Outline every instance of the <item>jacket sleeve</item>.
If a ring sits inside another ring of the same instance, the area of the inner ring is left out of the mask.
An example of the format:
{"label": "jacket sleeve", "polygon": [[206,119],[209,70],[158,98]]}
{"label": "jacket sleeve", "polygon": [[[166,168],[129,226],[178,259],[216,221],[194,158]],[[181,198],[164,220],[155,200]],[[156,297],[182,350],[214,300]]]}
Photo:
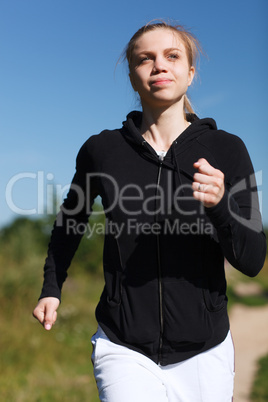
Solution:
{"label": "jacket sleeve", "polygon": [[87,150],[87,144],[83,145],[78,154],[76,161],[76,171],[66,198],[62,205],[54,223],[44,268],[44,279],[42,291],[39,299],[46,297],[55,297],[61,300],[61,290],[63,283],[67,277],[67,270],[70,265],[76,251],[78,247],[84,232],[91,212],[95,197],[98,195],[96,180],[91,178],[93,175],[89,174],[94,170],[90,156]]}
{"label": "jacket sleeve", "polygon": [[221,201],[214,207],[205,209],[208,216],[216,229],[220,245],[227,260],[237,269],[248,276],[253,277],[257,275],[263,266],[266,255],[266,239],[263,230],[258,198],[256,179],[251,161],[246,148],[242,140],[235,136],[230,136],[232,143],[228,145],[225,153],[223,146],[222,150],[220,164],[225,175],[225,192]]}

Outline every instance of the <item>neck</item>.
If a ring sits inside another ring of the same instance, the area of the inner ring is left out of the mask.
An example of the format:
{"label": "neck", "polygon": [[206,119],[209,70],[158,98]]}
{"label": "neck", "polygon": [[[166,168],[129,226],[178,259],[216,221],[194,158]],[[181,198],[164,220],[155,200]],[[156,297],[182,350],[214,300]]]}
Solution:
{"label": "neck", "polygon": [[143,105],[143,116],[141,128],[141,133],[146,141],[152,146],[155,150],[160,151],[160,150],[167,151],[170,147],[173,141],[187,128],[189,124],[186,120],[184,114],[183,108],[179,104],[175,104],[167,108],[154,109],[146,107],[146,105]]}

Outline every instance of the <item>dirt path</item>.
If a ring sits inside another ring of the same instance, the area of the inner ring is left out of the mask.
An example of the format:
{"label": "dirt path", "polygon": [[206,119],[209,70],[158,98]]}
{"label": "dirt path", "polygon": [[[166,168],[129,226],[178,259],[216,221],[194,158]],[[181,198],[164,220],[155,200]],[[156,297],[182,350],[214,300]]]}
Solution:
{"label": "dirt path", "polygon": [[235,370],[236,372],[235,379],[234,402],[249,402],[251,389],[257,369],[257,363],[259,359],[268,353],[268,306],[266,305],[262,307],[249,307],[237,304],[233,307],[230,314],[231,330],[235,346]]}

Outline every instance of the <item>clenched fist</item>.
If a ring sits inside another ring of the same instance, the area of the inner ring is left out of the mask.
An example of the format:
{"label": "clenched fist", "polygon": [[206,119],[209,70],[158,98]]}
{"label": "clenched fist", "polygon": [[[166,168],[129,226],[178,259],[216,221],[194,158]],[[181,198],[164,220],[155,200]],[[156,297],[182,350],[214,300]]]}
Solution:
{"label": "clenched fist", "polygon": [[43,325],[46,330],[50,330],[56,321],[57,317],[57,307],[58,309],[60,303],[59,299],[58,299],[54,297],[47,297],[39,300],[39,301],[33,312],[33,316]]}
{"label": "clenched fist", "polygon": [[224,174],[219,170],[210,165],[206,159],[202,158],[192,165],[198,170],[194,175],[194,180],[192,184],[194,198],[202,202],[205,207],[211,207],[215,206],[219,203],[223,196],[225,191],[224,180]]}

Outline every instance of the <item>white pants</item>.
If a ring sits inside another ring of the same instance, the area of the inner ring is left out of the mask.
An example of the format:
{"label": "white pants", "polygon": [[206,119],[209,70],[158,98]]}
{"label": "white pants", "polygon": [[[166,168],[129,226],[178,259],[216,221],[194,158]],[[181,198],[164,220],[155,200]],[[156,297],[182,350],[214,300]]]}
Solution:
{"label": "white pants", "polygon": [[99,393],[100,401],[105,402],[226,402],[232,401],[234,377],[234,348],[230,332],[222,343],[211,349],[179,363],[166,366],[159,366],[150,359],[139,353],[111,342],[99,326],[97,333],[92,338],[93,349],[92,358],[94,366],[94,373]]}

